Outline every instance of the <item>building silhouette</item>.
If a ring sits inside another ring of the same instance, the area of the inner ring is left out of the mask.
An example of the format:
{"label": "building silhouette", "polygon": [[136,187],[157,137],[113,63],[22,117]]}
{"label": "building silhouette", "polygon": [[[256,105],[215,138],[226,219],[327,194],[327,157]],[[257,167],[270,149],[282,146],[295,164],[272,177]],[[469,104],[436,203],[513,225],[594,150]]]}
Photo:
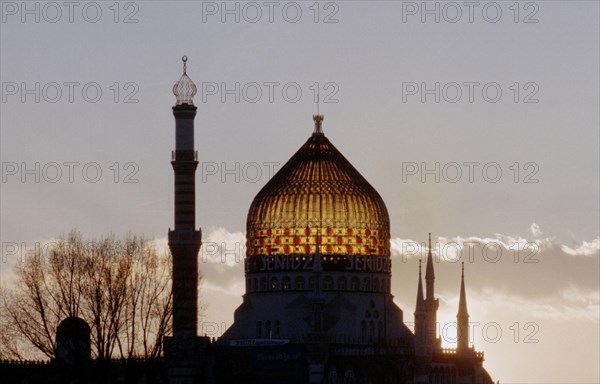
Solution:
{"label": "building silhouette", "polygon": [[[489,384],[493,382],[483,366],[484,355],[470,346],[464,270],[462,266],[457,324],[457,348],[442,348],[437,332],[437,313],[439,302],[435,295],[435,275],[430,233],[428,254],[425,263],[425,291],[419,262],[413,333],[405,324],[404,311],[395,304],[391,293],[390,220],[384,201],[377,192],[327,138],[323,129],[324,115],[313,115],[314,129],[310,137],[254,198],[247,217],[245,272],[246,291],[241,305],[235,310],[233,323],[220,338],[211,340],[197,335],[198,283],[198,254],[201,244],[201,232],[195,224],[195,173],[198,163],[194,142],[194,119],[197,109],[192,102],[197,89],[187,73],[184,56],[184,73],[173,88],[177,103],[173,108],[176,142],[171,161],[174,172],[174,228],[168,232],[169,245],[173,258],[173,335],[164,339],[165,358],[153,361],[105,362],[100,366],[81,350],[81,345],[89,345],[89,329],[80,320],[68,319],[61,345],[79,345],[70,356],[68,347],[61,350],[60,359],[37,368],[41,376],[26,378],[27,364],[0,363],[0,373],[23,376],[20,382],[104,382],[191,384],[208,383],[299,383],[346,383]],[[103,372],[101,381],[89,372]]]}

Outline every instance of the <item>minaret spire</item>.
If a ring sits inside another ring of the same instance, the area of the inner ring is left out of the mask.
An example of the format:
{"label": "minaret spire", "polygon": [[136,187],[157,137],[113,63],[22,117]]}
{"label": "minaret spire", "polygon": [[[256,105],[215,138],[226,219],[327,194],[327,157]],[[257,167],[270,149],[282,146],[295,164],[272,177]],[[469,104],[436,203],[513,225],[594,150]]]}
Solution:
{"label": "minaret spire", "polygon": [[458,352],[464,352],[468,350],[469,342],[469,315],[467,309],[466,293],[464,279],[464,262],[462,262],[461,279],[460,293],[459,306],[457,316],[457,348]]}

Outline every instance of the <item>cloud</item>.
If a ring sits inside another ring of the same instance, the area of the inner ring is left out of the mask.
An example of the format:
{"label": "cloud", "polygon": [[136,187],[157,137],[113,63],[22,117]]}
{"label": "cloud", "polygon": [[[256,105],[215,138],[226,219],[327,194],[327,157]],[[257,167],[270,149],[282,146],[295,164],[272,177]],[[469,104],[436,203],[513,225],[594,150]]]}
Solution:
{"label": "cloud", "polygon": [[392,258],[400,258],[404,259],[415,258],[417,259],[426,257],[428,250],[427,245],[423,242],[419,242],[409,239],[405,239],[395,238],[390,240],[391,254]]}
{"label": "cloud", "polygon": [[564,253],[574,256],[587,256],[598,255],[600,250],[600,237],[590,241],[592,242],[583,241],[581,246],[574,249],[569,247],[565,245],[561,245],[561,248]]}
{"label": "cloud", "polygon": [[489,288],[484,289],[481,293],[472,296],[471,302],[475,302],[478,310],[497,311],[509,311],[513,313],[519,313],[529,316],[534,320],[553,319],[567,322],[580,320],[600,322],[599,303],[599,297],[600,291],[583,289],[571,286],[541,300],[538,299],[534,300],[528,299],[521,296]]}
{"label": "cloud", "polygon": [[543,234],[543,233],[540,229],[539,225],[535,223],[532,223],[529,229],[529,231],[533,236],[537,237]]}
{"label": "cloud", "polygon": [[[492,237],[485,238],[473,236],[461,237],[463,236],[447,237],[440,236],[432,240],[432,252],[437,260],[452,262],[452,263],[463,260],[467,258],[471,259],[477,254],[481,253],[486,258],[491,261],[498,257],[494,254],[501,253],[527,253],[536,254],[545,249],[551,248],[556,245],[553,239],[549,237],[540,239],[528,239],[519,235],[505,235],[497,233]],[[415,240],[395,238],[391,240],[391,253],[393,258],[399,258],[404,262],[413,259],[425,258],[428,253],[428,245],[424,242],[419,242]]]}
{"label": "cloud", "polygon": [[202,263],[223,264],[228,267],[234,267],[243,262],[245,255],[245,248],[246,238],[244,233],[240,232],[230,232],[221,227],[217,227],[210,229],[204,239],[200,253]]}

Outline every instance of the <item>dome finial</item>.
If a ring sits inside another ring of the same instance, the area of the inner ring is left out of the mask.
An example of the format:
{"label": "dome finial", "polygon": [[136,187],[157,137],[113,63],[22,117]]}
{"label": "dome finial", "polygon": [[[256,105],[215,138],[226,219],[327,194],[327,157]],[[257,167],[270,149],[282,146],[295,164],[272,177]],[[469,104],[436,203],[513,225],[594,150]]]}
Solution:
{"label": "dome finial", "polygon": [[197,92],[197,87],[187,74],[187,62],[188,58],[185,54],[182,58],[183,66],[183,74],[173,87],[173,92],[177,99],[176,105],[181,105],[185,104],[189,105],[193,105],[193,98]]}
{"label": "dome finial", "polygon": [[322,115],[316,114],[318,115],[313,115],[313,119],[315,123],[315,127],[313,133],[313,135],[323,135],[322,127],[322,123],[324,119],[324,116]]}
{"label": "dome finial", "polygon": [[319,98],[319,93],[317,93],[317,114],[313,116],[313,120],[315,123],[315,127],[313,133],[313,135],[323,135],[322,127],[322,123],[324,119],[324,115],[321,115],[319,112],[320,101]]}

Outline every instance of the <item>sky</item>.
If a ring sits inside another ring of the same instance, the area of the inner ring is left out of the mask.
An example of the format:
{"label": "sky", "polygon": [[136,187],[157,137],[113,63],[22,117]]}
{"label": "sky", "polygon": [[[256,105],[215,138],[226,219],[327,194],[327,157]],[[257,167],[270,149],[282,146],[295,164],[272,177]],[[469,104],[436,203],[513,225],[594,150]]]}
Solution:
{"label": "sky", "polygon": [[174,148],[173,85],[182,73],[181,56],[188,55],[188,74],[197,85],[196,145],[200,163],[197,174],[197,224],[202,227],[205,241],[201,254],[202,298],[207,305],[202,324],[203,332],[217,337],[230,323],[243,293],[243,249],[246,214],[255,194],[311,135],[318,92],[325,134],[379,192],[387,205],[391,222],[393,273],[392,293],[410,323],[416,297],[418,258],[428,234],[432,231],[436,256],[436,290],[440,298],[440,332],[445,346],[453,346],[451,322],[456,320],[461,261],[465,261],[468,304],[476,348],[485,352],[485,368],[499,382],[590,383],[600,382],[599,283],[599,172],[599,3],[595,1],[471,2],[352,1],[326,2],[226,2],[188,1],[76,2],[0,1],[0,59],[1,239],[0,284],[10,284],[14,264],[30,250],[76,227],[88,238],[131,232],[154,239],[162,247],[173,220],[173,178],[169,152]]}

